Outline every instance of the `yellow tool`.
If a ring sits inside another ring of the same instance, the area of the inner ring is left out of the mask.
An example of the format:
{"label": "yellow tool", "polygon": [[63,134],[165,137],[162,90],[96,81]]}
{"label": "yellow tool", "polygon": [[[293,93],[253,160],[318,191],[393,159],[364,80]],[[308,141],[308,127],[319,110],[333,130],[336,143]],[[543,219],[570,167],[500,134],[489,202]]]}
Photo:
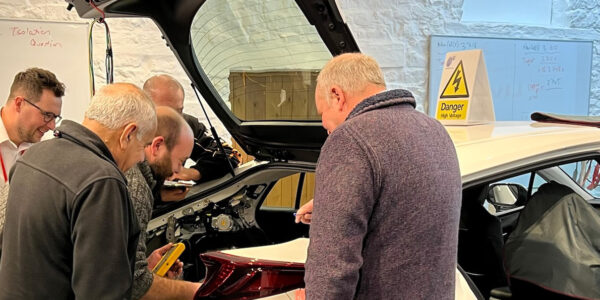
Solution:
{"label": "yellow tool", "polygon": [[175,243],[163,256],[158,263],[153,269],[152,272],[159,276],[164,276],[185,249],[185,245],[182,243]]}

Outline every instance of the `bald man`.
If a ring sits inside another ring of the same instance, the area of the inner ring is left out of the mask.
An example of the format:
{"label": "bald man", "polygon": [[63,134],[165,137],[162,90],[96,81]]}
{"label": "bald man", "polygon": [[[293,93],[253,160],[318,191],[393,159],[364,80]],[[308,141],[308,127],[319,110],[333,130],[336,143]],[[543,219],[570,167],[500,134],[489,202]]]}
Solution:
{"label": "bald man", "polygon": [[[182,114],[184,118],[194,133],[195,143],[191,158],[197,163],[190,168],[184,168],[176,175],[177,179],[186,180],[193,180],[197,182],[207,181],[221,177],[229,171],[229,166],[227,160],[221,155],[214,156],[212,152],[217,150],[217,145],[215,140],[206,134],[206,128],[196,117],[183,113],[184,89],[178,81],[169,75],[162,74],[151,77],[144,83],[143,88],[152,99],[157,106],[168,106]],[[227,155],[230,161],[235,168],[239,162],[237,156]],[[223,146],[228,154],[232,154],[232,147]]]}

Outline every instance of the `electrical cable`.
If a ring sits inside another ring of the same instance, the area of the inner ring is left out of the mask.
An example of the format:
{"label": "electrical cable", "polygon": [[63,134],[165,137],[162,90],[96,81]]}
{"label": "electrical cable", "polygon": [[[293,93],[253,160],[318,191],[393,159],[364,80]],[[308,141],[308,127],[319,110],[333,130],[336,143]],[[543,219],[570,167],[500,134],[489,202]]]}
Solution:
{"label": "electrical cable", "polygon": [[90,25],[89,30],[88,40],[89,44],[89,63],[90,85],[92,90],[91,92],[93,96],[95,93],[95,86],[93,60],[93,28],[94,24],[99,23],[103,24],[105,28],[106,44],[105,68],[106,70],[106,81],[108,85],[114,82],[113,56],[112,45],[109,27],[105,20],[105,15],[104,11],[97,7],[93,2],[93,0],[90,0],[90,5],[100,12],[102,17],[94,19]]}
{"label": "electrical cable", "polygon": [[104,11],[100,9],[95,5],[94,0],[90,0],[89,2],[91,6],[95,8],[95,9],[101,13],[102,17],[100,18],[100,22],[101,22],[105,19],[105,15]]}
{"label": "electrical cable", "polygon": [[213,137],[217,144],[218,148],[219,151],[224,154],[225,159],[227,162],[230,169],[229,170],[231,175],[235,178],[235,173],[234,168],[225,151],[223,147],[223,145],[217,133],[210,120],[206,110],[202,102],[197,89],[194,83],[191,83],[192,88],[203,111],[206,119],[208,123]]}

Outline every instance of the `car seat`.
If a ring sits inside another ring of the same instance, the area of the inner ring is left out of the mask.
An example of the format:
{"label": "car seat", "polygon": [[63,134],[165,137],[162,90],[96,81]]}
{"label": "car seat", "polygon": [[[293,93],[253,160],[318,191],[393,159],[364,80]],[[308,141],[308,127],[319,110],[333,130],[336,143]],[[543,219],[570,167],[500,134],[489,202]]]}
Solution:
{"label": "car seat", "polygon": [[593,207],[570,188],[556,182],[550,182],[544,184],[533,194],[520,214],[516,227],[507,240],[505,247],[506,269],[510,276],[510,283],[514,299],[600,299],[600,288],[597,283],[600,273],[600,231],[600,216]]}
{"label": "car seat", "polygon": [[508,285],[503,265],[502,253],[503,245],[502,227],[499,219],[490,213],[483,207],[483,203],[488,193],[489,187],[488,184],[468,189],[463,192],[463,198],[459,231],[458,262],[477,286],[485,299],[489,298],[491,290],[498,287],[503,287]]}

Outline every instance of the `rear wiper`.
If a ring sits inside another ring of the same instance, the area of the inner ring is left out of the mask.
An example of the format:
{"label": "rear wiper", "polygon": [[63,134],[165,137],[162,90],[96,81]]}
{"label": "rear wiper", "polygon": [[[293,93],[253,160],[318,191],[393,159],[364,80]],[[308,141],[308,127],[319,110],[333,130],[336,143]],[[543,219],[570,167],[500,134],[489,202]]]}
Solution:
{"label": "rear wiper", "polygon": [[228,162],[229,170],[232,176],[235,177],[234,167],[233,166],[227,155],[215,128],[213,127],[211,122],[204,107],[196,87],[193,82],[191,84],[192,88],[194,91],[198,101],[202,109],[206,119],[209,125],[211,133],[217,144],[219,151],[224,154],[223,155],[224,159]]}

